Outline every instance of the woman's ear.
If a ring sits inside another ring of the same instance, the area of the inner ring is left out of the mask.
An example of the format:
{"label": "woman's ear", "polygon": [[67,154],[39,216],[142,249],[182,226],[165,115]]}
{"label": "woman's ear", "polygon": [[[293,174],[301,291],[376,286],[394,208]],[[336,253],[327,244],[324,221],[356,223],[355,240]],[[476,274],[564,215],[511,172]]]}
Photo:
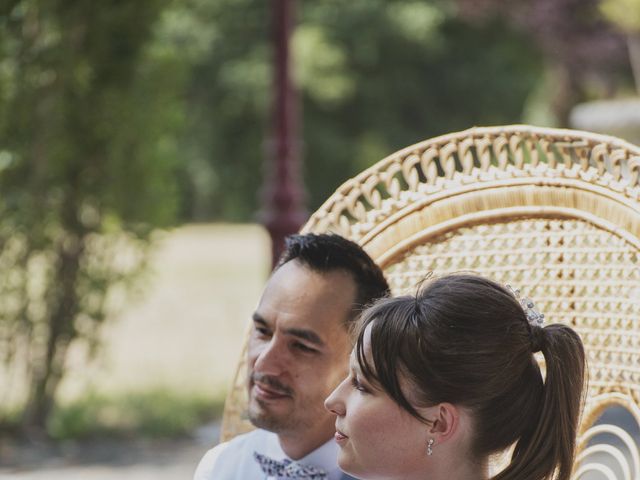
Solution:
{"label": "woman's ear", "polygon": [[431,422],[429,429],[429,433],[439,439],[438,444],[453,436],[457,432],[459,425],[461,412],[457,407],[450,403],[442,403],[431,408],[430,414],[428,418]]}

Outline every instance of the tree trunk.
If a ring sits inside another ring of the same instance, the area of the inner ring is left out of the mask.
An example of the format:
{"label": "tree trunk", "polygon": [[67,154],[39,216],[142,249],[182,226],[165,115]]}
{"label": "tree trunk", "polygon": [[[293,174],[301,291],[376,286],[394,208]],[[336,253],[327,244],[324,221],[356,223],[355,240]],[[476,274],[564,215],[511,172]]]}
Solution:
{"label": "tree trunk", "polygon": [[573,109],[583,98],[583,94],[578,74],[569,68],[563,65],[556,65],[553,71],[553,80],[555,89],[553,93],[551,108],[559,128],[570,128],[570,114]]}
{"label": "tree trunk", "polygon": [[46,436],[47,421],[54,405],[55,394],[63,374],[67,351],[70,343],[76,337],[75,320],[78,310],[77,282],[80,269],[80,264],[85,248],[85,242],[83,229],[76,215],[75,195],[71,194],[65,203],[63,218],[63,223],[66,232],[60,240],[57,251],[57,267],[50,285],[49,308],[48,333],[44,358],[36,360],[33,371],[34,375],[22,423],[23,432],[31,436]]}

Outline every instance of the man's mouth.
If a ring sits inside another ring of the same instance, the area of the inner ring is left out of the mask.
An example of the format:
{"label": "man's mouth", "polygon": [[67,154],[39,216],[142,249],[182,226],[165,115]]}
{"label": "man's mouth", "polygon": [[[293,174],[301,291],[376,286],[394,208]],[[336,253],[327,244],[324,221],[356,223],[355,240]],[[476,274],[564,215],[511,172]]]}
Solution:
{"label": "man's mouth", "polygon": [[249,378],[249,386],[250,396],[262,401],[273,401],[293,397],[293,393],[292,389],[283,384],[276,378],[267,375],[256,373],[252,373]]}
{"label": "man's mouth", "polygon": [[278,389],[275,389],[267,385],[258,382],[254,382],[253,387],[253,391],[258,398],[265,400],[272,400],[284,398],[290,396],[288,393]]}

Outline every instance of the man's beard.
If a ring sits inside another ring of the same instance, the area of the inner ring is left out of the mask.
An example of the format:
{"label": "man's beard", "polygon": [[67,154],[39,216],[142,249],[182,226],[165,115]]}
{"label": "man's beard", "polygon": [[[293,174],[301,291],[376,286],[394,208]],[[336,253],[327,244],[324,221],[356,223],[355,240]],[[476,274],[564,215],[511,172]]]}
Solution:
{"label": "man's beard", "polygon": [[[249,398],[248,416],[249,420],[254,426],[274,433],[278,433],[305,428],[312,422],[299,418],[295,413],[295,404],[292,403],[290,411],[275,413],[271,412],[269,406],[264,404],[259,400],[255,398]],[[274,378],[266,375],[254,374],[250,376],[249,386],[255,385],[256,381],[265,384],[271,388],[290,397],[289,401],[293,402],[294,393],[292,389]]]}
{"label": "man's beard", "polygon": [[279,433],[299,427],[300,422],[297,422],[296,418],[288,412],[281,414],[275,414],[271,412],[261,404],[261,402],[257,400],[253,400],[251,403],[255,402],[258,406],[257,408],[250,405],[248,411],[248,417],[251,423],[256,427],[275,433]]}

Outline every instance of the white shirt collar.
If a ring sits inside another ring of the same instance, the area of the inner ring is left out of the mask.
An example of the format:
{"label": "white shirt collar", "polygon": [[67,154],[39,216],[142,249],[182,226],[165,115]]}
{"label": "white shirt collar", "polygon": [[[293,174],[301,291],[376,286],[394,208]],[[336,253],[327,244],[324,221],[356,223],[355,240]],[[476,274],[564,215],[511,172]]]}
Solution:
{"label": "white shirt collar", "polygon": [[[333,439],[331,439],[304,457],[294,461],[300,464],[322,468],[326,471],[328,480],[337,480],[341,478],[342,472],[337,466],[338,446]],[[271,432],[263,432],[268,436],[267,440],[264,444],[265,448],[263,452],[258,452],[264,454],[275,460],[281,461],[288,457],[282,449],[279,442],[277,435]]]}

